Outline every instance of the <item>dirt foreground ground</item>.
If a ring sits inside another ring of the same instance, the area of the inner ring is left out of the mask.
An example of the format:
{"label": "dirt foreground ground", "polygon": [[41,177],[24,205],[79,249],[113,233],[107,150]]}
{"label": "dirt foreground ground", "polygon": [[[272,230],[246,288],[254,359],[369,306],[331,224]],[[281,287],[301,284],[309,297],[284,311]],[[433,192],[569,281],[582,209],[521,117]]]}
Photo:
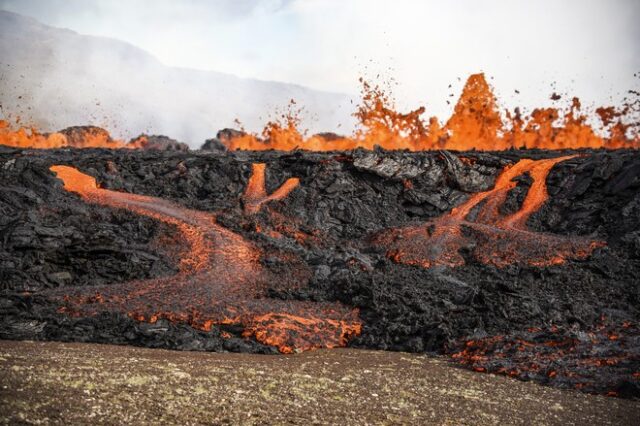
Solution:
{"label": "dirt foreground ground", "polygon": [[292,356],[269,356],[234,354],[179,352],[104,345],[0,341],[0,424],[352,424],[468,424],[631,425],[640,423],[640,402],[582,394],[574,391],[563,391],[503,377],[474,373],[456,368],[443,359],[412,354],[356,350],[315,351]]}

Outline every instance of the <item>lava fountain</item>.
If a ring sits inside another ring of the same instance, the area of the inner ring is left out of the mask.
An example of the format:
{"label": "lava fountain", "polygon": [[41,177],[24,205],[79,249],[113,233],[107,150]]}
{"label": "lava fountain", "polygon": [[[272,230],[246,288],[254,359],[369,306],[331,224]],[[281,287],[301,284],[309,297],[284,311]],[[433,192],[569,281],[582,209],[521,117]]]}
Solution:
{"label": "lava fountain", "polygon": [[360,148],[370,150],[380,147],[389,150],[423,151],[428,150],[481,150],[485,151],[526,148],[525,149],[640,148],[640,124],[637,120],[640,109],[640,99],[628,100],[621,108],[603,107],[596,109],[596,118],[602,125],[597,133],[589,123],[589,119],[577,98],[573,98],[570,106],[565,111],[558,108],[536,108],[526,117],[518,108],[501,114],[498,102],[484,75],[480,73],[469,77],[451,116],[443,125],[436,116],[424,121],[421,116],[426,112],[424,106],[404,114],[396,111],[391,96],[379,87],[362,81],[362,99],[354,114],[359,126],[358,130],[351,136],[324,135],[320,134],[306,137],[298,129],[300,121],[299,111],[291,111],[277,120],[267,123],[260,137],[250,134],[241,134],[222,141],[229,150],[280,150],[339,151]]}

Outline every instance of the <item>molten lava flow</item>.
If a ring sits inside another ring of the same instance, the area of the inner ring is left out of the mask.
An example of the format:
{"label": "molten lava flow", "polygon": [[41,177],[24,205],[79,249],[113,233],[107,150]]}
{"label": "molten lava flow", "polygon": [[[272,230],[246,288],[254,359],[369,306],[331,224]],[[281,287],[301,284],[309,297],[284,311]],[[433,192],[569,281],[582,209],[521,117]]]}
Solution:
{"label": "molten lava flow", "polygon": [[39,133],[35,128],[26,129],[22,127],[15,131],[11,129],[8,122],[0,120],[0,145],[10,146],[18,148],[41,149],[47,149],[68,147],[79,148],[109,148],[113,149],[124,148],[137,148],[134,146],[130,146],[121,141],[113,140],[105,130],[93,126],[75,127],[69,128],[59,132],[44,135]]}
{"label": "molten lava flow", "polygon": [[55,290],[53,296],[66,302],[60,311],[79,316],[92,316],[104,312],[122,312],[139,321],[154,322],[161,318],[176,322],[183,322],[202,330],[211,330],[213,325],[241,325],[244,329],[244,337],[252,336],[263,344],[276,346],[283,353],[317,348],[343,346],[354,336],[360,333],[360,324],[357,311],[339,304],[302,302],[267,299],[268,282],[277,282],[290,287],[300,286],[295,274],[275,277],[261,266],[259,249],[236,234],[216,224],[215,217],[209,213],[191,210],[162,199],[101,189],[97,186],[94,178],[67,166],[54,166],[50,168],[63,181],[65,190],[77,193],[88,202],[131,211],[176,226],[188,243],[189,248],[180,265],[180,272],[172,277],[150,280],[144,280],[91,288]]}
{"label": "molten lava flow", "polygon": [[[456,267],[466,264],[461,252],[465,248],[476,261],[501,267],[513,264],[527,264],[538,267],[564,263],[567,259],[583,259],[605,243],[577,237],[569,237],[538,233],[527,230],[526,222],[547,200],[546,178],[554,165],[574,157],[566,157],[538,160],[523,159],[514,165],[506,167],[498,177],[493,189],[472,195],[469,199],[446,215],[420,225],[388,230],[374,237],[374,244],[386,248],[388,257],[396,262],[428,268],[436,266]],[[510,190],[516,187],[515,177],[528,173],[533,182],[519,211],[507,216],[500,214],[500,208],[504,203]],[[480,207],[474,220],[468,219],[475,207]]]}
{"label": "molten lava flow", "polygon": [[[270,313],[254,318],[253,324],[245,331],[245,335],[255,335],[257,340],[266,344],[276,346],[284,353],[291,353],[295,350],[302,350],[325,347],[330,348],[346,346],[349,340],[361,332],[361,325],[357,322],[331,319],[331,311],[318,312],[316,318],[309,318],[283,313]],[[300,346],[300,341],[305,342],[304,346]]]}
{"label": "molten lava flow", "polygon": [[284,198],[299,185],[299,178],[290,178],[270,195],[267,195],[265,185],[265,173],[266,165],[263,163],[256,163],[252,165],[252,173],[245,191],[243,195],[244,210],[246,214],[254,214],[259,212],[263,204],[275,200],[280,200]]}
{"label": "molten lava flow", "polygon": [[415,151],[444,149],[455,150],[500,150],[512,148],[566,149],[587,148],[640,148],[640,122],[630,123],[637,116],[640,109],[640,101],[629,103],[620,108],[598,108],[596,112],[602,124],[601,133],[609,137],[599,136],[587,122],[589,118],[582,113],[579,100],[574,98],[570,108],[565,112],[555,108],[535,109],[528,118],[523,116],[517,108],[513,113],[507,111],[505,121],[501,116],[496,99],[483,74],[474,74],[469,77],[451,117],[443,124],[435,117],[431,117],[426,123],[421,117],[426,110],[422,107],[405,114],[395,111],[392,100],[381,88],[363,82],[362,102],[354,114],[359,123],[359,129],[350,137],[315,135],[307,138],[297,129],[300,121],[295,112],[283,115],[284,122],[273,121],[267,124],[260,138],[254,135],[245,134],[222,141],[231,150],[267,150],[271,149],[287,151],[297,149],[316,151],[350,150],[358,148],[373,149],[377,146],[391,150],[397,149]]}
{"label": "molten lava flow", "polygon": [[509,335],[500,335],[459,342],[450,352],[453,360],[476,371],[507,375],[529,380],[533,379],[545,383],[553,382],[559,386],[570,387],[593,393],[602,393],[612,396],[617,396],[627,388],[640,387],[640,375],[638,371],[640,359],[634,350],[632,342],[640,337],[640,327],[630,322],[620,324],[600,324],[582,332],[574,332],[554,326],[546,329],[534,328]]}

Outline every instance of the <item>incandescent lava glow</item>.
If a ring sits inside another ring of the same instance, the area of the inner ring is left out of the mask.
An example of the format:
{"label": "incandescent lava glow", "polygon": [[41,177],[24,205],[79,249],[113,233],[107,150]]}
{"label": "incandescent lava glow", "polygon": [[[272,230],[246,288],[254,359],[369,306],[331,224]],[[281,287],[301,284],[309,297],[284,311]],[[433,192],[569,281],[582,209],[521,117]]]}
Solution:
{"label": "incandescent lava glow", "polygon": [[640,99],[629,101],[621,108],[603,107],[596,109],[596,119],[601,122],[601,132],[604,136],[597,134],[587,122],[591,117],[582,112],[579,100],[574,98],[570,107],[565,112],[555,108],[538,108],[525,117],[518,109],[501,114],[495,97],[483,74],[474,74],[469,77],[451,117],[443,125],[435,116],[423,121],[424,107],[405,113],[397,112],[389,95],[379,88],[362,81],[363,86],[361,103],[354,114],[359,124],[359,129],[349,137],[317,135],[305,138],[298,128],[300,120],[294,112],[283,115],[282,120],[267,123],[261,136],[246,134],[223,141],[229,150],[280,150],[339,151],[359,148],[371,150],[377,146],[389,150],[402,150],[417,151],[446,149],[451,150],[503,150],[511,148],[552,149],[605,148],[611,149],[640,147],[640,123],[632,122],[640,113]]}
{"label": "incandescent lava glow", "polygon": [[[640,337],[640,329],[637,323],[626,321],[617,324],[602,317],[601,322],[580,333],[564,330],[554,326],[542,328],[534,327],[509,335],[498,335],[459,342],[450,354],[454,361],[479,372],[485,372],[529,379],[535,378],[549,382],[555,382],[565,387],[570,387],[596,393],[605,393],[610,396],[618,396],[625,386],[616,384],[616,376],[621,376],[625,379],[619,381],[624,384],[638,383],[640,376],[637,371],[638,357],[633,351],[633,341]],[[595,384],[601,377],[607,377],[609,389],[598,389]]]}
{"label": "incandescent lava glow", "polygon": [[8,122],[0,119],[0,145],[8,146],[18,148],[40,149],[71,148],[107,148],[112,149],[127,148],[131,149],[140,147],[140,146],[128,144],[118,140],[113,140],[106,131],[97,127],[89,126],[68,128],[60,132],[45,134],[40,134],[34,127],[26,128],[22,127],[16,130],[12,130]]}
{"label": "incandescent lava glow", "polygon": [[[506,167],[497,178],[493,189],[472,195],[468,200],[445,215],[422,224],[383,231],[374,237],[373,244],[387,249],[387,256],[395,262],[427,268],[438,266],[458,267],[467,263],[461,252],[466,249],[468,256],[481,263],[493,265],[499,268],[514,264],[524,264],[541,267],[564,263],[569,259],[586,259],[596,248],[604,246],[604,242],[578,237],[563,236],[534,232],[527,229],[526,222],[548,199],[546,179],[553,166],[576,156],[566,156],[549,159],[537,160],[524,159]],[[516,187],[515,178],[526,173],[533,181],[519,211],[509,215],[502,215],[500,208],[505,202],[510,191]],[[469,217],[476,208],[475,218]]]}
{"label": "incandescent lava glow", "polygon": [[254,214],[259,212],[263,204],[276,200],[280,200],[284,198],[299,185],[299,178],[290,178],[270,195],[267,195],[265,184],[265,177],[266,165],[263,163],[254,163],[252,166],[252,173],[242,198],[244,206],[244,210],[246,214]]}
{"label": "incandescent lava glow", "polygon": [[153,197],[125,193],[99,188],[94,178],[83,173],[72,167],[58,165],[50,168],[63,181],[65,190],[76,193],[90,203],[131,211],[175,226],[187,243],[184,253],[180,253],[182,259],[179,272],[173,276],[159,279],[141,280],[90,288],[54,290],[51,297],[62,302],[61,312],[76,316],[95,316],[102,312],[123,313],[138,321],[154,322],[162,318],[173,322],[186,323],[201,330],[210,331],[214,325],[242,326],[244,337],[252,337],[263,344],[276,347],[283,353],[320,348],[344,347],[350,339],[362,332],[358,311],[336,303],[319,303],[268,299],[267,294],[270,282],[296,289],[302,285],[294,270],[290,276],[281,273],[276,277],[261,265],[262,252],[239,235],[217,224],[214,214],[187,209],[169,201]]}
{"label": "incandescent lava glow", "polygon": [[[290,111],[276,120],[267,123],[260,136],[242,132],[221,141],[229,150],[278,150],[341,151],[359,148],[371,150],[378,146],[388,150],[402,150],[417,151],[446,149],[451,150],[503,150],[513,148],[540,149],[619,148],[640,148],[640,92],[629,90],[636,99],[626,98],[622,107],[598,107],[592,117],[583,111],[579,99],[573,98],[569,108],[537,108],[527,115],[522,114],[519,108],[501,113],[498,102],[483,73],[478,73],[469,77],[451,116],[445,123],[434,117],[424,120],[425,107],[420,107],[407,113],[401,113],[395,110],[391,96],[377,86],[373,86],[362,80],[362,98],[353,116],[357,119],[358,129],[350,136],[340,136],[333,134],[320,134],[307,137],[299,130],[301,110]],[[11,130],[7,122],[0,120],[0,144],[21,148],[115,148],[144,149],[148,141],[144,136],[128,143],[111,139],[107,131],[94,127],[73,127],[53,134],[39,134],[34,128]],[[600,122],[600,128],[594,129],[590,123]],[[296,104],[292,99],[289,107]]]}

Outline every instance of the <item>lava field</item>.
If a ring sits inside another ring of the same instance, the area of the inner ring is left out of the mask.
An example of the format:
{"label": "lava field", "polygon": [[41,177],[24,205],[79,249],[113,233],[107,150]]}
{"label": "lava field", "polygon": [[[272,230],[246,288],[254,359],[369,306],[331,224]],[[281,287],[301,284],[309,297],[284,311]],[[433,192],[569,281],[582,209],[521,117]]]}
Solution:
{"label": "lava field", "polygon": [[184,350],[226,351],[274,354],[344,346],[388,350],[446,354],[460,366],[583,391],[635,398],[640,396],[640,155],[637,150],[510,150],[486,152],[352,150],[339,152],[281,151],[169,151],[106,149],[0,149],[0,338],[112,343]]}

